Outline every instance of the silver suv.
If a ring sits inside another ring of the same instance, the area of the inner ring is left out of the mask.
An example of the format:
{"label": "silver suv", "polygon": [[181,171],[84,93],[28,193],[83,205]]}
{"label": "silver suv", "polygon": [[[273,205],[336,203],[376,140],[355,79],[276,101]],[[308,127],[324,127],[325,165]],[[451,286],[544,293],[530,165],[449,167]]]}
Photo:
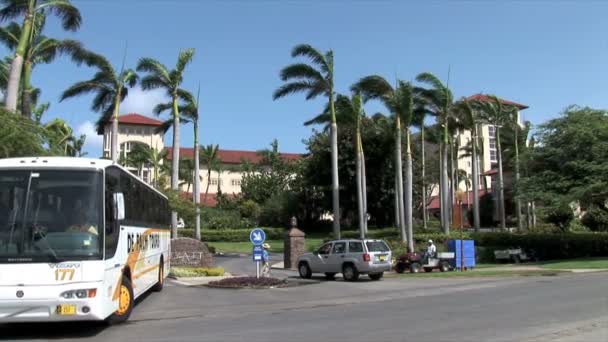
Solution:
{"label": "silver suv", "polygon": [[382,240],[375,240],[346,239],[327,242],[314,252],[305,254],[298,259],[298,267],[299,273],[302,278],[311,278],[313,273],[324,273],[328,279],[333,279],[337,273],[342,273],[345,281],[356,281],[360,274],[368,274],[371,279],[378,280],[382,278],[385,271],[390,271],[392,259],[391,251],[387,244]]}

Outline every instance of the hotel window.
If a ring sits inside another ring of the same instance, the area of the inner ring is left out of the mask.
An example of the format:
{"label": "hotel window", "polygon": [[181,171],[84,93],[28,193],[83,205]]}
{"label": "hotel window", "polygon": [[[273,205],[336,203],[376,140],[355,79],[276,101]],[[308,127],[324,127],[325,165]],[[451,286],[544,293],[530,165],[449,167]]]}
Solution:
{"label": "hotel window", "polygon": [[234,186],[241,186],[241,180],[239,179],[232,179],[231,181],[231,185]]}
{"label": "hotel window", "polygon": [[210,185],[214,185],[216,186],[218,185],[218,181],[219,181],[220,185],[224,185],[223,184],[222,180],[217,180],[219,179],[217,178],[212,178],[210,181]]}
{"label": "hotel window", "polygon": [[494,126],[489,126],[488,128],[489,132],[489,136],[491,137],[495,137],[496,129]]}
{"label": "hotel window", "polygon": [[493,161],[497,160],[497,156],[495,148],[494,150],[490,150],[490,160]]}

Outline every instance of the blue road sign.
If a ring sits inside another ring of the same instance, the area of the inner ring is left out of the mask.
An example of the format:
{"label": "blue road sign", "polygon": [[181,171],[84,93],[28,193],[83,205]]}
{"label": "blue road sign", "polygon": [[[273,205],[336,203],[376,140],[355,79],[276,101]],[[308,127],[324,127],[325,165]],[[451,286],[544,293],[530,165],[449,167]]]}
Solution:
{"label": "blue road sign", "polygon": [[254,228],[250,233],[250,240],[254,245],[259,246],[263,244],[266,238],[265,233],[261,228]]}
{"label": "blue road sign", "polygon": [[253,261],[262,261],[263,257],[263,250],[262,246],[257,245],[253,247]]}

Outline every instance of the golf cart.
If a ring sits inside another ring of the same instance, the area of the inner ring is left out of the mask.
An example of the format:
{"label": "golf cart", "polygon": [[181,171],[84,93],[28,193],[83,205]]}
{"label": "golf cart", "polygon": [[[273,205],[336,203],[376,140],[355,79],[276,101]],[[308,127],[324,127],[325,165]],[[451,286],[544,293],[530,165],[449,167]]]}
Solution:
{"label": "golf cart", "polygon": [[440,252],[434,257],[430,257],[424,262],[422,254],[417,253],[407,253],[400,256],[396,261],[395,270],[398,273],[404,273],[408,268],[411,273],[419,273],[422,268],[426,272],[432,272],[435,268],[443,272],[450,271],[452,268],[451,264],[454,259],[454,252]]}
{"label": "golf cart", "polygon": [[513,248],[515,249],[496,250],[494,251],[495,261],[503,261],[515,263],[519,263],[523,261],[537,261],[536,253],[532,250],[526,251],[521,248]]}

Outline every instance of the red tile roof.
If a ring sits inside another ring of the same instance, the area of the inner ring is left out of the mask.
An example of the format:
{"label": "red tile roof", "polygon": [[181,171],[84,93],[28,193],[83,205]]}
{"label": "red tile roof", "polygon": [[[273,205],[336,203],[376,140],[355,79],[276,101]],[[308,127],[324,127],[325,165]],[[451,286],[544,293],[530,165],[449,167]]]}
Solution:
{"label": "red tile roof", "polygon": [[120,115],[118,119],[119,124],[130,124],[139,125],[158,126],[162,125],[162,122],[158,120],[149,117],[134,113],[128,113],[130,114]]}
{"label": "red tile roof", "polygon": [[[426,207],[429,209],[440,209],[440,201],[439,196],[433,196],[432,195],[430,204]],[[470,192],[466,193],[466,197],[463,202],[462,205],[468,205],[473,203],[473,191],[468,191]],[[485,190],[481,189],[479,191],[479,196],[480,198],[486,194]],[[487,192],[491,194],[491,191]]]}
{"label": "red tile roof", "polygon": [[[243,160],[247,161],[251,163],[256,164],[261,162],[262,158],[256,151],[230,150],[223,150],[219,149],[218,152],[218,156],[221,161],[226,164],[241,164]],[[192,159],[194,156],[194,148],[180,148],[180,158],[184,157]],[[294,161],[299,159],[303,156],[301,154],[289,153],[280,153],[281,157],[289,161]],[[171,160],[172,158],[172,147],[167,147],[166,149],[168,153],[168,159]]]}
{"label": "red tile roof", "polygon": [[[476,100],[484,102],[488,102],[492,100],[488,95],[482,94],[475,94],[465,99],[470,100]],[[516,107],[520,109],[521,110],[529,108],[528,106],[511,101],[499,98],[499,101],[506,105],[511,105]]]}
{"label": "red tile roof", "polygon": [[483,173],[482,172],[482,176],[490,176],[498,174],[498,169],[491,169],[487,171]]}

